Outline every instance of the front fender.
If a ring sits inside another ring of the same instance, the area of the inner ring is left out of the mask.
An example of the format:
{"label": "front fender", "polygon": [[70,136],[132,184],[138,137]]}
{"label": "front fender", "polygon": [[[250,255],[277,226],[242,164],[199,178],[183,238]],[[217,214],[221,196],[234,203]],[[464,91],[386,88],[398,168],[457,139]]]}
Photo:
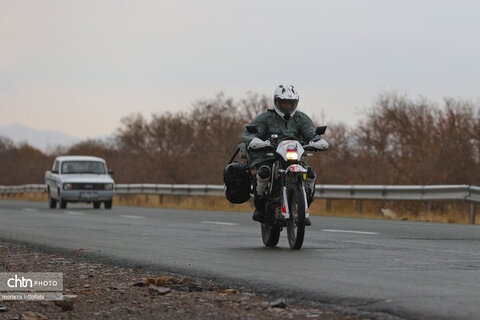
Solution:
{"label": "front fender", "polygon": [[304,168],[300,165],[298,164],[292,164],[286,169],[286,173],[291,172],[296,172],[294,173],[302,172],[306,173],[307,171],[308,170]]}

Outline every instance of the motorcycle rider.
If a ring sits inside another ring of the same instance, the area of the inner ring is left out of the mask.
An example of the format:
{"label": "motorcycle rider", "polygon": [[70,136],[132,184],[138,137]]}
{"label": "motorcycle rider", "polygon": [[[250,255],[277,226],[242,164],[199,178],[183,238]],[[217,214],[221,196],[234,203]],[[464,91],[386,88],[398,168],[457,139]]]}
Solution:
{"label": "motorcycle rider", "polygon": [[[306,142],[321,140],[320,136],[316,134],[316,129],[311,119],[304,113],[297,110],[299,99],[299,95],[294,86],[287,84],[281,84],[275,88],[273,97],[274,109],[269,109],[260,114],[249,124],[258,128],[257,132],[252,133],[245,129],[242,134],[243,142],[239,146],[246,158],[251,169],[256,171],[256,185],[254,196],[255,211],[252,218],[254,221],[265,222],[265,204],[267,199],[266,195],[268,183],[271,177],[272,166],[275,161],[275,157],[266,155],[271,151],[263,149],[255,150],[247,147],[254,138],[268,141],[272,134],[276,134],[280,140],[286,137],[293,137]],[[314,170],[308,166],[306,186],[308,205],[309,207],[313,199],[313,195],[316,177]],[[306,225],[311,225],[311,221],[307,218]]]}

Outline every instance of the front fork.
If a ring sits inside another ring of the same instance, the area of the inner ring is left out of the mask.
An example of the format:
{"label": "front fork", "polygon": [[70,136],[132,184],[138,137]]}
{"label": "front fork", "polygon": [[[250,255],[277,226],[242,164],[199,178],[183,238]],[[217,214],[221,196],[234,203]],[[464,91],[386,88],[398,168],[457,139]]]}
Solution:
{"label": "front fork", "polygon": [[283,200],[281,212],[285,220],[290,218],[290,212],[288,204],[287,192],[286,183],[286,171],[282,169],[279,169],[278,172],[279,174],[280,184],[282,187],[282,196]]}

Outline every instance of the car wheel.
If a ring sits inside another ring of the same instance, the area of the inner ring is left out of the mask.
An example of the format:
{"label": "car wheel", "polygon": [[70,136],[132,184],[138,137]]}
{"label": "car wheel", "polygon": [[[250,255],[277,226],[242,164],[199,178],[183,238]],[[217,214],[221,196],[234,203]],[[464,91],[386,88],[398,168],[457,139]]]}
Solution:
{"label": "car wheel", "polygon": [[50,193],[50,191],[48,192],[49,198],[49,208],[52,209],[56,209],[57,204],[57,200],[53,198],[52,197]]}
{"label": "car wheel", "polygon": [[60,199],[60,208],[62,209],[66,209],[67,207],[67,201],[62,199]]}
{"label": "car wheel", "polygon": [[112,208],[112,204],[113,200],[109,200],[104,202],[105,209],[110,209]]}

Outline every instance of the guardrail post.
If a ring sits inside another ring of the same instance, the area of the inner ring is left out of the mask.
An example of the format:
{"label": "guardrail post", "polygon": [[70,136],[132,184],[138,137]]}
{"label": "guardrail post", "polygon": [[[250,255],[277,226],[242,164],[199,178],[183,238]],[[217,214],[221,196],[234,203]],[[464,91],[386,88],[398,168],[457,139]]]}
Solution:
{"label": "guardrail post", "polygon": [[357,213],[362,213],[362,200],[356,200],[356,209]]}
{"label": "guardrail post", "polygon": [[326,199],[326,211],[329,212],[331,211],[331,199]]}
{"label": "guardrail post", "polygon": [[471,202],[470,204],[470,208],[469,223],[471,224],[475,224],[476,207],[475,202]]}
{"label": "guardrail post", "polygon": [[430,213],[432,209],[432,203],[433,202],[429,201],[427,203],[427,212]]}

